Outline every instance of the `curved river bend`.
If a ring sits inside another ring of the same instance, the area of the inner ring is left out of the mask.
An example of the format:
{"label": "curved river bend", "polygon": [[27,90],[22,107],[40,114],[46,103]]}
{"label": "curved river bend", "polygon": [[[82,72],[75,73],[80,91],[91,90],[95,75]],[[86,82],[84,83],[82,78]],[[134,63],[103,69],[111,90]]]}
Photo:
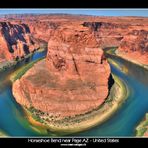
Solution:
{"label": "curved river bend", "polygon": [[[114,65],[110,63],[111,68],[111,72],[120,78],[128,87],[129,91],[129,95],[127,99],[116,113],[109,119],[101,125],[98,126],[87,131],[75,134],[75,136],[135,136],[135,129],[138,124],[148,111],[148,70],[146,70],[123,59],[117,57],[113,55],[109,55],[107,56],[120,66],[120,69]],[[16,65],[12,67],[8,70],[0,73],[0,126],[0,130],[10,136],[42,136],[40,133],[33,129],[33,128],[25,118],[23,118],[23,112],[20,106],[16,103],[14,98],[12,94],[12,84],[9,80],[9,75],[23,65],[27,63],[38,59],[46,55],[46,51],[42,52],[36,53],[31,57]]]}

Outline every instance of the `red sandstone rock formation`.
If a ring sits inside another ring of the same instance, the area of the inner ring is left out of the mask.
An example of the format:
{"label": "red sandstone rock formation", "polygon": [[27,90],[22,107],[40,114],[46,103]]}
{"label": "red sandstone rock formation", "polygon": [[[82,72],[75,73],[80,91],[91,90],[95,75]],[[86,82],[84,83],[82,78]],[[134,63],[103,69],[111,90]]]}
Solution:
{"label": "red sandstone rock formation", "polygon": [[[28,17],[26,20],[22,19],[21,23],[23,22],[29,26],[31,34],[37,39],[41,40],[48,41],[48,51],[46,61],[39,62],[20,79],[15,82],[13,86],[13,93],[18,103],[28,107],[33,106],[37,109],[54,115],[59,114],[62,116],[72,116],[85,113],[94,109],[104,102],[108,94],[108,81],[110,70],[108,63],[104,60],[102,63],[101,57],[103,57],[103,51],[98,47],[120,46],[119,51],[123,45],[124,40],[131,41],[132,37],[125,39],[134,29],[138,31],[147,28],[148,22],[146,18],[133,18],[127,17],[121,18],[113,17],[115,18],[99,17],[86,17],[54,16],[40,16],[34,17]],[[144,46],[147,46],[147,42],[143,37],[144,33],[137,33],[142,35],[133,41],[139,44],[144,40]],[[139,49],[137,53],[141,53]],[[127,50],[124,47],[123,50]]]}
{"label": "red sandstone rock formation", "polygon": [[25,24],[13,24],[9,22],[0,22],[0,59],[4,59],[11,60],[21,57],[23,57],[29,53],[31,52],[39,46],[35,43],[35,42],[31,34],[30,35],[30,30],[28,26]]}
{"label": "red sandstone rock formation", "polygon": [[76,23],[72,23],[66,24],[65,23],[54,31],[53,35],[50,39],[48,43],[48,51],[46,61],[42,61],[37,64],[22,77],[21,80],[17,80],[13,86],[13,93],[18,103],[28,107],[33,106],[37,109],[50,114],[59,115],[62,117],[83,114],[96,108],[103,103],[106,98],[108,94],[108,79],[110,74],[110,70],[109,65],[106,61],[101,60],[103,53],[102,49],[99,49],[98,44],[95,37],[94,32],[88,27],[83,26],[83,24]]}
{"label": "red sandstone rock formation", "polygon": [[148,64],[148,28],[144,29],[146,30],[134,30],[130,32],[125,36],[124,37],[118,49],[119,53],[122,57],[130,59],[142,64]]}
{"label": "red sandstone rock formation", "polygon": [[48,43],[49,40],[54,30],[56,30],[60,24],[59,22],[45,21],[46,22],[38,20],[36,21],[30,22],[28,21],[24,23],[27,23],[30,29],[30,31],[33,37],[41,41],[43,40],[44,41]]}

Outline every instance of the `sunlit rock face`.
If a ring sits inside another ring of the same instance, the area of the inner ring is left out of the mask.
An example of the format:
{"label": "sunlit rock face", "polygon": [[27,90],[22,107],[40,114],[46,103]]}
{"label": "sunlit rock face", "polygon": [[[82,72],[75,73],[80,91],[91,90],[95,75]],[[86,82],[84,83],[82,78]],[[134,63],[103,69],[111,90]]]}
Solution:
{"label": "sunlit rock face", "polygon": [[60,115],[61,117],[70,116],[74,116],[79,114],[83,114],[96,108],[103,103],[106,98],[108,94],[108,80],[110,73],[110,69],[109,65],[106,60],[101,57],[103,57],[103,53],[102,49],[100,49],[95,36],[94,31],[80,23],[64,23],[57,29],[54,32],[48,43],[48,50],[46,60],[38,63],[30,70],[19,80],[17,80],[13,86],[13,93],[18,103],[28,106],[34,106],[35,108],[45,112],[52,113],[55,115]]}
{"label": "sunlit rock face", "polygon": [[[139,31],[147,29],[148,22],[146,18],[138,18],[126,17],[122,18],[116,17],[113,18],[103,17],[59,16],[40,16],[36,17],[28,17],[25,21],[24,17],[21,21],[28,25],[31,34],[35,40],[48,42],[48,50],[46,59],[36,64],[19,80],[16,81],[13,85],[13,93],[18,103],[27,107],[33,106],[35,108],[53,115],[59,115],[62,117],[79,115],[93,110],[100,106],[105,100],[108,94],[108,81],[110,73],[110,69],[109,65],[104,57],[103,48],[108,47],[119,47],[117,51],[126,53],[127,50],[132,53],[131,47],[135,47],[136,45],[132,45],[130,41],[138,43],[137,52],[141,55],[141,50],[139,50],[139,44],[144,41],[144,48],[147,48],[146,36],[147,32],[143,32]],[[125,45],[124,42],[128,42]]]}
{"label": "sunlit rock face", "polygon": [[12,60],[14,59],[23,57],[31,52],[33,52],[38,46],[34,40],[34,39],[31,34],[28,25],[24,24],[16,24],[9,22],[0,22],[0,59],[3,60]]}
{"label": "sunlit rock face", "polygon": [[126,35],[122,40],[120,45],[118,49],[119,53],[122,57],[128,58],[129,60],[133,60],[141,64],[148,64],[148,28],[144,30],[143,29],[139,30],[133,30]]}

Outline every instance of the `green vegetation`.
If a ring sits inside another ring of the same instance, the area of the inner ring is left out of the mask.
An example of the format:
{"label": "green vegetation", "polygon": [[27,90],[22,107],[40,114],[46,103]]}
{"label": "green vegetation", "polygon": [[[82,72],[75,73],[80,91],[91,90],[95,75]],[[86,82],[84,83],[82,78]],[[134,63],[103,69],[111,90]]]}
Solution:
{"label": "green vegetation", "polygon": [[137,125],[136,132],[136,136],[144,136],[145,133],[148,129],[148,112],[145,116],[145,120],[144,118],[143,121],[142,120],[138,126]]}
{"label": "green vegetation", "polygon": [[43,59],[44,58],[41,58],[35,61],[33,61],[23,66],[19,69],[17,70],[12,74],[11,73],[10,79],[12,82],[16,81],[16,80],[21,78],[26,72],[26,71],[30,69],[34,64]]}
{"label": "green vegetation", "polygon": [[56,119],[57,118],[59,117],[57,116],[49,115],[49,114],[37,109],[32,106],[30,108],[26,108],[27,111],[29,111],[33,119],[43,124],[43,125],[47,125],[47,123]]}
{"label": "green vegetation", "polygon": [[47,128],[41,125],[35,124],[31,124],[33,123],[29,121],[31,120],[27,117],[30,116],[30,111],[29,113],[28,109],[25,109],[27,108],[23,106],[23,110],[22,111],[15,109],[14,111],[16,115],[17,119],[17,121],[19,121],[22,126],[27,129],[27,127],[30,131],[30,127],[34,132],[35,130],[35,133],[39,133],[38,134],[43,136],[44,134],[44,136],[48,135]]}
{"label": "green vegetation", "polygon": [[40,117],[45,114],[45,113],[41,111],[34,108],[35,107],[31,107],[27,109],[27,110],[31,112],[33,118],[37,121],[41,123],[44,123],[44,120]]}
{"label": "green vegetation", "polygon": [[148,130],[145,128],[139,128],[137,131],[136,136],[140,136],[140,137],[144,135],[144,133]]}
{"label": "green vegetation", "polygon": [[106,53],[115,55],[116,53],[115,54],[117,47],[110,47],[112,48],[108,48],[110,49],[106,51]]}
{"label": "green vegetation", "polygon": [[17,62],[15,61],[6,61],[2,63],[0,63],[0,71],[4,71],[8,69],[8,68],[17,64]]}
{"label": "green vegetation", "polygon": [[0,137],[7,137],[8,135],[4,132],[0,130]]}

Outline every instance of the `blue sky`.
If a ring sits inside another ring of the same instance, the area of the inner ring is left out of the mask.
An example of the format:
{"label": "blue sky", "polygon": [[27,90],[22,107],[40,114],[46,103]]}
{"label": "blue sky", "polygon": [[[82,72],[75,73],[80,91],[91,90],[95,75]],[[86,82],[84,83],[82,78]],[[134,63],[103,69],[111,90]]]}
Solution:
{"label": "blue sky", "polygon": [[16,14],[33,13],[38,14],[38,13],[42,14],[59,13],[76,14],[94,15],[101,16],[141,16],[148,17],[148,9],[0,9],[0,14]]}

